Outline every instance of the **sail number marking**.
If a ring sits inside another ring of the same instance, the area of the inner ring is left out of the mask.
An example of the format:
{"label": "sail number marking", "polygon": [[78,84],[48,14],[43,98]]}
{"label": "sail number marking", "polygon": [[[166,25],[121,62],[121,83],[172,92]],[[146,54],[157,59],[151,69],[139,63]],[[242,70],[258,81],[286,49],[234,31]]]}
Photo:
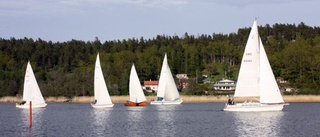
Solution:
{"label": "sail number marking", "polygon": [[[252,62],[252,60],[250,59],[246,59],[242,61],[246,62]],[[252,56],[252,53],[245,53],[245,56]]]}

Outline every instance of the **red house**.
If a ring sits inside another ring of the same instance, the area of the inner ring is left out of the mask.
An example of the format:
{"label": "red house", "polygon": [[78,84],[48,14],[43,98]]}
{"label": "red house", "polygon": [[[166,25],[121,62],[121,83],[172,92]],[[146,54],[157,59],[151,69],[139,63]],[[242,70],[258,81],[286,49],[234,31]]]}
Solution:
{"label": "red house", "polygon": [[158,81],[148,80],[150,81],[144,81],[144,84],[143,89],[147,91],[148,92],[157,92],[158,86]]}

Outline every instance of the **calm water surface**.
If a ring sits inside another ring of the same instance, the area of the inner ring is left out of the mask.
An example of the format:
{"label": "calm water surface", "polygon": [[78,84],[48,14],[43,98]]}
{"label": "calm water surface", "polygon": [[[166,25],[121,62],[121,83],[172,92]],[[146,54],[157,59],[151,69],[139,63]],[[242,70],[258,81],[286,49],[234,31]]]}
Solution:
{"label": "calm water surface", "polygon": [[70,137],[89,136],[111,136],[117,137],[128,136],[132,137],[149,136],[162,137],[181,136],[185,137],[194,136],[198,137],[203,136],[254,136],[279,136],[283,137],[320,136],[320,103],[292,103],[281,112],[265,112],[257,113],[247,112],[243,113],[235,112],[227,112],[221,111],[225,103],[185,103],[175,106],[155,106],[149,105],[145,107],[124,107],[123,104],[115,104],[114,108],[110,109],[94,109],[88,104],[62,103],[49,103],[45,109],[33,109],[33,126],[29,129],[28,117],[28,109],[17,109],[13,103],[0,103],[0,136],[12,137],[27,136],[62,136]]}

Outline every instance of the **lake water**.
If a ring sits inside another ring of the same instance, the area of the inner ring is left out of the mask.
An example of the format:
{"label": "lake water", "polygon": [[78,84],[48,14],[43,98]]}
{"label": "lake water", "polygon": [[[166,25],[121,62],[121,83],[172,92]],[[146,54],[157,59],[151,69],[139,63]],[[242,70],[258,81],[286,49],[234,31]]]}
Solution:
{"label": "lake water", "polygon": [[90,104],[66,103],[49,103],[46,108],[40,109],[33,109],[33,124],[31,128],[29,127],[28,116],[29,112],[28,109],[20,109],[16,108],[14,103],[0,103],[0,136],[13,137],[26,136],[73,137],[100,136],[117,137],[128,136],[132,137],[149,136],[163,137],[179,136],[186,137],[193,136],[197,137],[204,136],[242,136],[246,137],[250,136],[255,137],[272,136],[291,137],[314,136],[320,136],[320,103],[292,103],[288,106],[285,106],[284,110],[280,112],[262,112],[258,113],[254,112],[223,112],[224,103],[184,103],[180,105],[172,106],[155,106],[149,105],[145,107],[126,107],[122,104],[115,104],[114,108],[108,109],[93,109]]}

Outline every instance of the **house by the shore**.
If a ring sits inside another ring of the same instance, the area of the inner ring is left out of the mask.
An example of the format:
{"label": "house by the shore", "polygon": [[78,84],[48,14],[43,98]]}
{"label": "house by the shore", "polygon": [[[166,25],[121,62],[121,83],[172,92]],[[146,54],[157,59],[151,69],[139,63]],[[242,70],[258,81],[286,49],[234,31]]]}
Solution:
{"label": "house by the shore", "polygon": [[234,92],[236,85],[236,81],[228,79],[224,79],[216,81],[214,85],[214,89],[216,92],[217,93],[225,93],[230,94],[228,93]]}
{"label": "house by the shore", "polygon": [[144,81],[143,90],[147,91],[148,92],[153,92],[153,93],[157,92],[158,88],[158,81],[156,80],[147,80],[149,81]]}
{"label": "house by the shore", "polygon": [[178,88],[181,89],[185,89],[187,87],[188,83],[189,76],[188,78],[187,74],[177,74],[176,77],[178,81]]}

